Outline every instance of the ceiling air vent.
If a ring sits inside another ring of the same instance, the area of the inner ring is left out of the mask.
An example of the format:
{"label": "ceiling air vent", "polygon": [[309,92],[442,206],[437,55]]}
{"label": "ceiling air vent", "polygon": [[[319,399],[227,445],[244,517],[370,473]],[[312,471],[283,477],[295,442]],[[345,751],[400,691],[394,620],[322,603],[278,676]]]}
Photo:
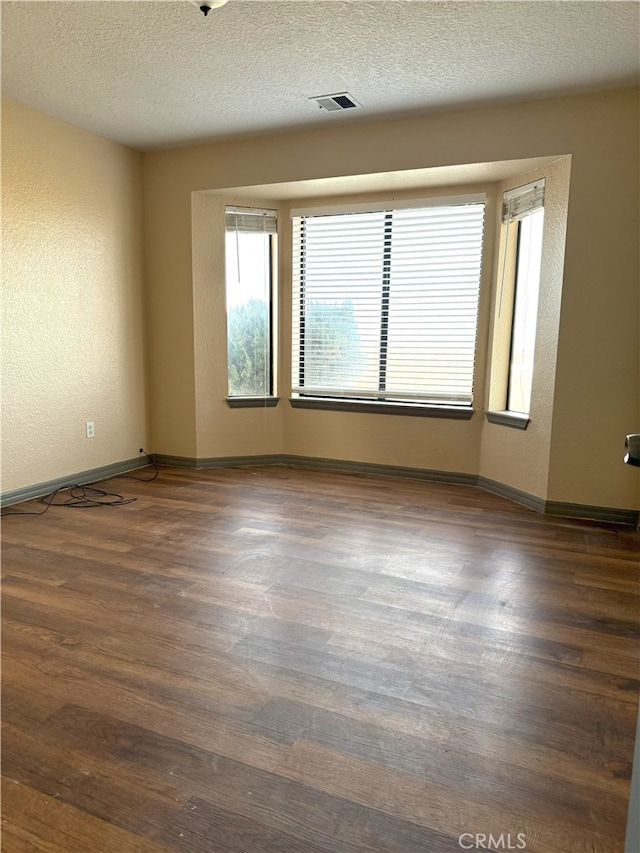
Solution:
{"label": "ceiling air vent", "polygon": [[361,105],[348,93],[338,93],[314,97],[309,100],[315,100],[322,109],[329,111],[347,110],[353,108],[361,108]]}

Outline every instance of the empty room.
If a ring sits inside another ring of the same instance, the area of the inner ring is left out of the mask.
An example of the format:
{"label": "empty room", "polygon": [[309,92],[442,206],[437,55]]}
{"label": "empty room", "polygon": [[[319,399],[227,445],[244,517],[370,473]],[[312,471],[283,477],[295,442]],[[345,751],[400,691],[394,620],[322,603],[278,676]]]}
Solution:
{"label": "empty room", "polygon": [[2,852],[9,853],[402,853],[520,850],[530,853],[640,853],[638,771],[640,500],[640,2],[512,0],[2,0]]}

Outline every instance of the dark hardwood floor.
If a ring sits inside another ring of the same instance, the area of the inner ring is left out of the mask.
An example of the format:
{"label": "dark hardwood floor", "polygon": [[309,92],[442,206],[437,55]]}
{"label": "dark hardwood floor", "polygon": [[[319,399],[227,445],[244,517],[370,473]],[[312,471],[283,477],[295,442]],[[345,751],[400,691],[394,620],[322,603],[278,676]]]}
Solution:
{"label": "dark hardwood floor", "polygon": [[620,853],[623,849],[638,694],[638,583],[640,536],[629,529],[542,516],[478,489],[400,479],[272,467],[198,472],[164,468],[155,482],[110,481],[108,485],[138,501],[119,508],[51,509],[42,517],[8,518],[3,521],[3,853],[363,853],[445,853],[467,849],[523,849],[531,853]]}

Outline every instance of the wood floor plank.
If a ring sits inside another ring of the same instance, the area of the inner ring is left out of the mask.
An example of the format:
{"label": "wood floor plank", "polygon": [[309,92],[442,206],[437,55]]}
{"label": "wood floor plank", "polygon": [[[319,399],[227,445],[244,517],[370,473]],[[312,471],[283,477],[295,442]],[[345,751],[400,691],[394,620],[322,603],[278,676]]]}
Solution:
{"label": "wood floor plank", "polygon": [[[499,807],[478,797],[467,797],[457,792],[455,797],[450,796],[454,789],[410,776],[386,767],[373,768],[370,762],[303,740],[294,743],[291,772],[307,785],[321,784],[334,793],[352,802],[361,803],[385,813],[413,822],[458,839],[464,832],[493,834],[496,838],[502,833],[524,833],[527,839],[527,849],[540,853],[556,853],[560,850],[572,853],[604,853],[611,848],[611,836],[597,830],[586,818],[580,828],[548,819],[536,820],[527,813]],[[419,846],[410,853],[421,853]],[[618,850],[622,851],[622,845],[618,842]]]}
{"label": "wood floor plank", "polygon": [[[169,772],[162,772],[153,777],[127,762],[114,757],[107,759],[78,744],[77,738],[62,736],[51,724],[26,727],[22,720],[15,724],[3,723],[3,738],[13,747],[3,762],[3,773],[8,777],[74,808],[80,812],[92,815],[141,836],[148,836],[184,805],[186,798]],[[63,708],[53,713],[59,715],[65,713]]]}
{"label": "wood floor plank", "polygon": [[3,813],[12,815],[11,819],[3,817],[1,848],[4,853],[69,853],[73,851],[90,851],[94,853],[112,853],[117,850],[133,853],[168,853],[167,848],[140,836],[135,835],[107,822],[81,812],[61,802],[55,797],[46,796],[14,780],[7,780],[3,777],[2,793]]}
{"label": "wood floor plank", "polygon": [[44,517],[7,518],[3,524],[3,852],[59,853],[116,850],[150,853],[438,853],[460,850],[459,834],[525,834],[527,853],[622,853],[638,697],[640,536],[628,529],[596,523],[549,518],[471,487],[280,466],[201,471],[163,468],[154,483],[114,479],[104,485],[137,498],[125,507],[79,512],[52,507]]}

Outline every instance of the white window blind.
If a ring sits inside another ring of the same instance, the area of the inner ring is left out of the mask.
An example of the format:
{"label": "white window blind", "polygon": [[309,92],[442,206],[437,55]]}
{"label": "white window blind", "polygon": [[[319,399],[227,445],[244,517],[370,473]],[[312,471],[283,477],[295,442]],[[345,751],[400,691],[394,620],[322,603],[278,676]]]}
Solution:
{"label": "white window blind", "polygon": [[277,212],[274,210],[266,210],[255,208],[242,208],[227,206],[225,210],[226,230],[234,232],[267,233],[277,233]]}
{"label": "white window blind", "polygon": [[414,208],[293,217],[293,316],[292,391],[299,395],[465,405],[472,404],[476,336],[485,203],[473,202]]}
{"label": "white window blind", "polygon": [[505,223],[510,221],[519,220],[540,210],[544,207],[545,178],[536,181],[508,191],[503,194],[502,218]]}

